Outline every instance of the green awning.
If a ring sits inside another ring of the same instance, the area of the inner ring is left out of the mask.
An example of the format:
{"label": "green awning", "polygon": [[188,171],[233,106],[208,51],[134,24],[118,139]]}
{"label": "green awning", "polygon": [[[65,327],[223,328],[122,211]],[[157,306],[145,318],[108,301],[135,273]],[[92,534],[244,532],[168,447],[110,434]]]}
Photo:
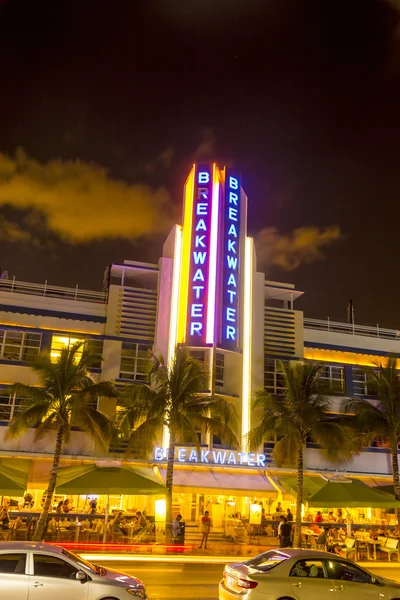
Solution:
{"label": "green awning", "polygon": [[345,508],[349,507],[358,508],[393,508],[400,507],[400,502],[389,496],[373,489],[356,480],[349,479],[349,482],[326,482],[324,486],[305,501],[310,507],[327,508]]}
{"label": "green awning", "polygon": [[12,496],[23,497],[25,493],[30,469],[32,461],[27,459],[11,458],[2,458],[0,461],[0,496]]}
{"label": "green awning", "polygon": [[101,467],[89,464],[78,467],[66,467],[59,470],[58,484],[56,488],[56,494],[79,494],[83,495],[96,494],[161,495],[165,495],[166,489],[162,482],[154,473],[151,469],[123,467]]}
{"label": "green awning", "polygon": [[[318,476],[305,476],[303,482],[303,496],[304,502],[308,501],[309,496],[310,497],[324,486],[326,482],[322,477]],[[278,481],[286,492],[290,493],[295,499],[297,494],[297,478],[295,475],[290,477],[278,477]]]}

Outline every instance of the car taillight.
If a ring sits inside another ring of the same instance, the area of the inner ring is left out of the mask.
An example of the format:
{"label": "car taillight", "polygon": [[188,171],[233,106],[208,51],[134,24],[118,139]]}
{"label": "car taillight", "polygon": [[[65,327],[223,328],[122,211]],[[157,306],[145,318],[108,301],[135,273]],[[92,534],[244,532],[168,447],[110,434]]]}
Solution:
{"label": "car taillight", "polygon": [[259,582],[241,579],[237,579],[236,583],[238,587],[244,588],[247,589],[253,589],[257,587],[258,583]]}

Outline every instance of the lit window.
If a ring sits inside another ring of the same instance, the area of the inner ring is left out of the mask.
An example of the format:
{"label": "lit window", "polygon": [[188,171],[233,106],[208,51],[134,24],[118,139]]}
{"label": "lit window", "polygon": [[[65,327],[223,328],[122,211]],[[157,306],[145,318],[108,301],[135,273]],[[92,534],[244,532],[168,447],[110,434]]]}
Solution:
{"label": "lit window", "polygon": [[51,349],[51,359],[54,361],[60,357],[62,349],[66,348],[70,349],[75,344],[81,342],[85,342],[76,354],[76,360],[79,361],[83,350],[87,350],[98,356],[98,360],[92,364],[92,368],[101,368],[101,364],[103,349],[103,340],[91,339],[86,341],[82,339],[65,336],[61,336],[53,335]]}
{"label": "lit window", "polygon": [[35,333],[12,330],[0,330],[0,358],[4,360],[25,361],[29,361],[35,358],[40,353],[41,339],[41,334]]}

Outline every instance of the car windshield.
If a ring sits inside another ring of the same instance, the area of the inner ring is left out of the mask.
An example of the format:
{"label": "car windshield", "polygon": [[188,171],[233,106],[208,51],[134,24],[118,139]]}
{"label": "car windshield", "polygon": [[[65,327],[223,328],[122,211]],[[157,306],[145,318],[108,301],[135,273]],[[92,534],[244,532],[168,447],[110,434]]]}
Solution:
{"label": "car windshield", "polygon": [[65,549],[62,550],[62,555],[65,556],[71,560],[73,560],[75,564],[80,565],[80,566],[85,568],[93,573],[98,573],[98,568],[89,562],[85,560],[79,556],[73,553],[72,553]]}
{"label": "car windshield", "polygon": [[248,561],[244,562],[245,565],[249,567],[263,572],[268,571],[289,558],[287,554],[277,551],[268,551]]}

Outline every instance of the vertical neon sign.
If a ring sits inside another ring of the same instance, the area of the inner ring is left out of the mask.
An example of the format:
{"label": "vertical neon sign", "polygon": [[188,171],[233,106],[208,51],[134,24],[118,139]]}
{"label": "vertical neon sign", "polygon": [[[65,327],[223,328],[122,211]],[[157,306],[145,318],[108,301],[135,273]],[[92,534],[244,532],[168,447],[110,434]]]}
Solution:
{"label": "vertical neon sign", "polygon": [[221,347],[234,351],[238,349],[239,341],[239,286],[240,282],[239,275],[240,235],[240,177],[227,168],[225,183],[225,192],[223,238],[222,301],[222,316]]}
{"label": "vertical neon sign", "polygon": [[211,232],[213,204],[213,167],[209,165],[196,165],[194,177],[192,224],[188,289],[186,345],[200,346],[212,342],[210,328],[210,324],[208,327],[209,331],[207,336],[209,301],[208,295],[209,287]]}

